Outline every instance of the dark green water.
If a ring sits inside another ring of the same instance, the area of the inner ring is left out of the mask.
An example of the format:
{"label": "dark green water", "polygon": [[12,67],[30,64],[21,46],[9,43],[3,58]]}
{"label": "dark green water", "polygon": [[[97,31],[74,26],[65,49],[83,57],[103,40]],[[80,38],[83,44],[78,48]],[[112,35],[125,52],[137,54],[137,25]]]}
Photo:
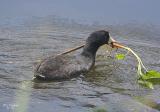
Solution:
{"label": "dark green water", "polygon": [[[46,20],[39,18],[39,19],[27,21],[17,25],[1,25],[0,28],[0,96],[0,112],[90,112],[96,108],[103,108],[107,110],[107,112],[156,112],[160,111],[160,85],[155,85],[155,89],[153,90],[140,86],[137,82],[136,67],[135,69],[136,61],[131,54],[123,61],[114,60],[113,58],[107,57],[108,53],[102,49],[97,54],[96,64],[94,69],[86,75],[81,76],[70,80],[53,82],[36,82],[32,81],[33,73],[33,66],[38,60],[48,56],[60,53],[66,49],[79,45],[84,42],[84,41],[91,32],[102,29],[109,30],[114,38],[130,47],[139,54],[147,68],[154,69],[160,71],[160,32],[159,34],[160,27],[149,24],[141,24],[141,25],[133,23],[123,25],[105,26],[90,26],[73,23],[68,24],[63,22]],[[125,52],[121,50],[116,52]],[[111,53],[113,57],[115,52]]]}

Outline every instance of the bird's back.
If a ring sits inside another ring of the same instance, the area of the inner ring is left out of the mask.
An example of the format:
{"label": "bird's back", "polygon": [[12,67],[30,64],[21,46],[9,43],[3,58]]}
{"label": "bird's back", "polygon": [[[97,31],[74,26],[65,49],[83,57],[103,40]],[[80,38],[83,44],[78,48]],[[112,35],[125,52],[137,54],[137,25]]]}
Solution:
{"label": "bird's back", "polygon": [[60,56],[53,57],[55,56],[53,56],[45,59],[40,62],[37,66],[35,70],[35,77],[43,79],[65,79],[77,76],[88,71],[92,67],[93,63],[91,59],[87,57],[80,55],[72,55],[74,56],[66,55],[62,55]]}

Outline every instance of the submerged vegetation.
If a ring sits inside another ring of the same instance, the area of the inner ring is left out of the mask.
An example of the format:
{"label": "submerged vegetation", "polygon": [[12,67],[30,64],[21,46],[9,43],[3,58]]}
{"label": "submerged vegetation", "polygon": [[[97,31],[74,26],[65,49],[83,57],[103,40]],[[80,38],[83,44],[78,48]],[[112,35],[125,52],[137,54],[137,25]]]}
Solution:
{"label": "submerged vegetation", "polygon": [[92,112],[107,112],[107,110],[103,107],[96,107],[98,108],[94,108]]}
{"label": "submerged vegetation", "polygon": [[[141,58],[130,48],[122,45],[120,45],[116,43],[114,46],[118,48],[122,48],[127,50],[133,54],[136,58],[138,62],[137,67],[137,73],[139,77],[138,79],[138,83],[142,85],[146,86],[152,89],[154,89],[153,84],[154,84],[156,80],[154,79],[160,79],[160,72],[159,72],[155,70],[148,70],[144,65],[142,62]],[[121,60],[125,59],[126,55],[124,54],[118,54],[114,57],[116,57],[116,59]]]}
{"label": "submerged vegetation", "polygon": [[126,55],[124,54],[116,54],[116,59],[121,60],[125,59]]}

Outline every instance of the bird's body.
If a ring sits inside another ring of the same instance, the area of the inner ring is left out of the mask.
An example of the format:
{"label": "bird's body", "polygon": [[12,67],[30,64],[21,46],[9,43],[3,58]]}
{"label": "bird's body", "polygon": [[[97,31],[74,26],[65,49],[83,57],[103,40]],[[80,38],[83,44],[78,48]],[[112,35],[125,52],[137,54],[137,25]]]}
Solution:
{"label": "bird's body", "polygon": [[[37,78],[42,79],[46,79],[48,80],[53,79],[57,80],[58,79],[67,79],[73,77],[75,77],[83,73],[85,73],[91,69],[91,68],[94,64],[94,63],[90,58],[80,55],[76,55],[72,56],[68,55],[60,55],[62,56],[50,57],[44,60],[42,60],[42,62],[37,65],[36,72]],[[69,60],[71,61],[68,61]]]}
{"label": "bird's body", "polygon": [[88,38],[86,41],[86,43],[82,52],[76,55],[64,55],[52,56],[47,58],[43,60],[36,66],[35,73],[35,78],[40,79],[49,80],[66,79],[78,76],[83,73],[85,74],[86,73],[94,66],[96,53],[99,47],[105,44],[108,44],[109,38],[109,33],[105,31],[96,31],[98,32],[93,32]]}

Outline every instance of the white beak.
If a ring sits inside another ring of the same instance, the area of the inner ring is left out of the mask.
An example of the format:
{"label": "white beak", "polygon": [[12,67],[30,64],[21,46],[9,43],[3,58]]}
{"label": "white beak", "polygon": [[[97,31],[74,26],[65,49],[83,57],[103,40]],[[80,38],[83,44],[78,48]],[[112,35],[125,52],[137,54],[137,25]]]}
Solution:
{"label": "white beak", "polygon": [[110,44],[114,42],[117,42],[111,37],[113,36],[109,35],[110,36],[108,44],[109,43]]}

